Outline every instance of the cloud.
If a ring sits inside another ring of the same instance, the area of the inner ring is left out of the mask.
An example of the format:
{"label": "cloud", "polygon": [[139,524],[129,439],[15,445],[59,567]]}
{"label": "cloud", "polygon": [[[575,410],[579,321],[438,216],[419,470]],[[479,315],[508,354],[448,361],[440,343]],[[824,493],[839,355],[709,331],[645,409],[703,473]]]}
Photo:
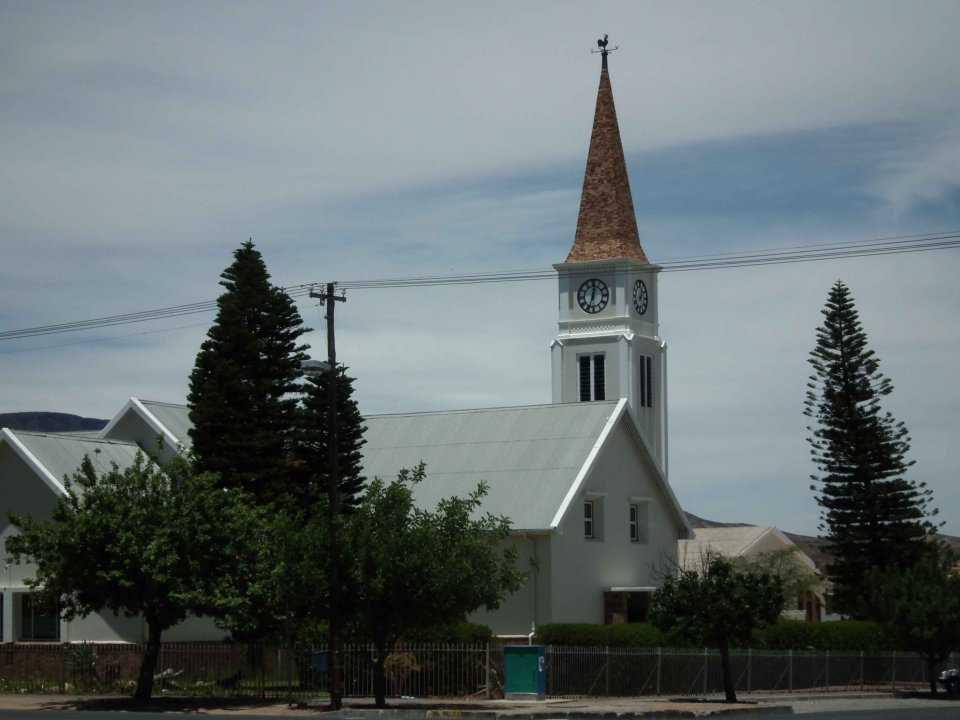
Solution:
{"label": "cloud", "polygon": [[[0,2],[0,259],[0,329],[14,329],[214,299],[234,248],[252,236],[278,285],[543,267],[563,260],[572,241],[597,85],[598,59],[588,52],[605,31],[620,48],[611,58],[612,80],[644,247],[654,261],[749,250],[865,240],[958,227],[957,172],[960,133],[959,4],[870,1],[783,3],[636,2],[523,4],[510,2],[385,4],[356,2]],[[802,409],[806,362],[828,288],[839,277],[849,282],[874,346],[896,388],[889,407],[913,432],[917,477],[929,480],[952,531],[960,534],[951,456],[958,399],[951,371],[960,348],[956,250],[922,254],[661,275],[661,332],[669,345],[671,475],[680,500],[698,515],[813,532],[816,524]],[[361,409],[368,413],[549,402],[549,343],[556,332],[556,290],[551,280],[525,283],[350,292],[338,316],[338,345],[356,380]],[[56,410],[108,418],[132,395],[179,402],[210,315],[0,344],[3,410]],[[300,304],[318,355],[325,346],[319,310]]]}

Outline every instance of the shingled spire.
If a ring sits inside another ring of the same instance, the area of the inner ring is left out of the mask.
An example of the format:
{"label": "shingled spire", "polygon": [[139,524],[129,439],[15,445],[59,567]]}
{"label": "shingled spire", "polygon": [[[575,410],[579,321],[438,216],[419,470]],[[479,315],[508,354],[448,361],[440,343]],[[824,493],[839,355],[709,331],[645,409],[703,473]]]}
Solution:
{"label": "shingled spire", "polygon": [[566,263],[617,258],[632,258],[648,263],[640,242],[607,65],[607,43],[601,42],[602,66],[593,127],[584,180],[579,214],[574,243],[566,259]]}

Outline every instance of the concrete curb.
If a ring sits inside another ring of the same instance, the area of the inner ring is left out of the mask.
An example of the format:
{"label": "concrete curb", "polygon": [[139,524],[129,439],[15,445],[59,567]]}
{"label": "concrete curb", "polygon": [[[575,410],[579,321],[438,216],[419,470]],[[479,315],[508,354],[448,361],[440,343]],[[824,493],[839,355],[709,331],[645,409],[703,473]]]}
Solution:
{"label": "concrete curb", "polygon": [[[789,705],[755,705],[732,708],[708,708],[670,707],[670,702],[662,702],[660,707],[631,710],[624,709],[594,708],[561,709],[554,706],[534,709],[497,709],[483,710],[479,709],[421,708],[395,708],[377,709],[345,708],[338,711],[324,711],[324,715],[346,720],[368,720],[372,718],[383,718],[387,720],[505,720],[605,720],[639,720],[645,718],[679,718],[730,717],[760,713],[772,715],[793,715],[793,708]],[[316,710],[316,706],[302,705],[302,709]]]}

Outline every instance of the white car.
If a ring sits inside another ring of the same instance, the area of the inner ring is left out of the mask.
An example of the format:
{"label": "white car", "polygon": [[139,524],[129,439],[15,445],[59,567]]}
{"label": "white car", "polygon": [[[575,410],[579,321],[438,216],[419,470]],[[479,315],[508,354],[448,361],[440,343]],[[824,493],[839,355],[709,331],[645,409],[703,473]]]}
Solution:
{"label": "white car", "polygon": [[960,691],[960,669],[956,668],[952,668],[939,673],[938,682],[943,685],[948,692],[953,693]]}

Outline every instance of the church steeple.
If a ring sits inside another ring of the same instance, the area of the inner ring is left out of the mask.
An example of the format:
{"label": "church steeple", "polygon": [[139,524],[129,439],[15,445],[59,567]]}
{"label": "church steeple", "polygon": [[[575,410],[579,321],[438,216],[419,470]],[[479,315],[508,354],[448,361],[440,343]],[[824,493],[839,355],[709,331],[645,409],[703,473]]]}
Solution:
{"label": "church steeple", "polygon": [[641,247],[607,65],[607,36],[598,42],[603,58],[594,121],[574,243],[564,263],[554,265],[558,273],[558,335],[551,345],[553,402],[583,402],[626,398],[646,446],[666,477],[667,461],[666,344],[659,335],[658,266],[650,263]]}
{"label": "church steeple", "polygon": [[574,243],[566,259],[567,263],[618,258],[631,258],[648,263],[640,242],[607,64],[606,37],[598,43],[601,48],[602,65],[593,126],[581,198],[580,208]]}

